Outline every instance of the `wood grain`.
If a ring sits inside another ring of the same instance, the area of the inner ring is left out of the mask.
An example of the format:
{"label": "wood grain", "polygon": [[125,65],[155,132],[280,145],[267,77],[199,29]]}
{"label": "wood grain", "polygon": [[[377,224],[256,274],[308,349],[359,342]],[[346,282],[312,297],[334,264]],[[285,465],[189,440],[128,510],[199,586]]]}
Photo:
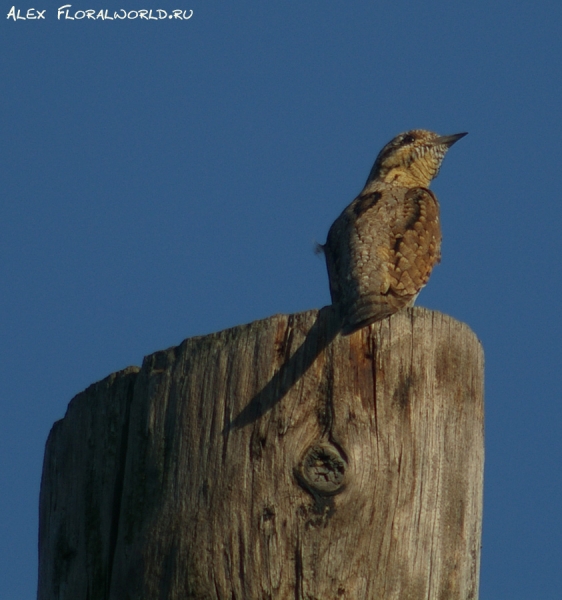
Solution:
{"label": "wood grain", "polygon": [[64,420],[55,425],[47,444],[41,499],[39,600],[87,598],[133,599],[304,599],[466,600],[477,599],[481,532],[483,452],[483,354],[479,342],[467,326],[444,315],[419,308],[408,309],[346,337],[337,335],[337,324],[330,306],[319,311],[277,316],[207,336],[188,339],[179,346],[147,357],[139,373],[130,370],[111,376],[74,399]]}

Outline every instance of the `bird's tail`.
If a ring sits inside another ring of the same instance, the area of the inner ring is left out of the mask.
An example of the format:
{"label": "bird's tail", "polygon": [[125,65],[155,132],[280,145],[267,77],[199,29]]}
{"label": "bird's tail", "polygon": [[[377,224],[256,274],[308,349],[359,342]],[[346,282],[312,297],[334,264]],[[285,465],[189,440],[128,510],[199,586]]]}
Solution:
{"label": "bird's tail", "polygon": [[377,296],[363,296],[358,298],[352,305],[346,308],[342,307],[340,309],[342,327],[341,330],[342,335],[348,335],[362,328],[387,317],[396,312],[396,308],[394,308]]}

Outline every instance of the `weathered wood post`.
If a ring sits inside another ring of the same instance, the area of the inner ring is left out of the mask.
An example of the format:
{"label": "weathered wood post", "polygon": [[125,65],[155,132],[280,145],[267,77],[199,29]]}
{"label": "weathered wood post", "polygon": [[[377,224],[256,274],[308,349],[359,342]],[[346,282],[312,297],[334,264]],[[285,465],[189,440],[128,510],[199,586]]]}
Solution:
{"label": "weathered wood post", "polygon": [[289,316],[281,315],[211,335],[189,339],[177,347],[148,356],[139,372],[135,367],[113,375],[74,398],[64,419],[54,426],[47,444],[40,501],[40,539],[39,600],[111,599],[330,600],[468,600],[477,598],[481,531],[483,455],[483,357],[480,344],[468,327],[446,316],[420,308],[408,309],[348,337],[338,336],[330,307]]}

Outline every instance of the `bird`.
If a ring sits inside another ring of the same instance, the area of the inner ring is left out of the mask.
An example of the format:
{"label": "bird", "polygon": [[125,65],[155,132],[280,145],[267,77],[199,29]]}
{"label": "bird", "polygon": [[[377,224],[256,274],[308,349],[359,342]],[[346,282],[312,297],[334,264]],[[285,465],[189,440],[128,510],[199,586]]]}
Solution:
{"label": "bird", "polygon": [[437,197],[429,188],[430,182],[437,176],[445,155],[451,146],[468,133],[442,135],[422,129],[415,129],[399,134],[383,147],[376,159],[362,191],[344,210],[329,229],[326,243],[318,248],[325,254],[332,302],[337,311],[342,335],[348,335],[405,308],[413,305],[419,293],[428,281],[433,268],[441,259],[441,230]]}

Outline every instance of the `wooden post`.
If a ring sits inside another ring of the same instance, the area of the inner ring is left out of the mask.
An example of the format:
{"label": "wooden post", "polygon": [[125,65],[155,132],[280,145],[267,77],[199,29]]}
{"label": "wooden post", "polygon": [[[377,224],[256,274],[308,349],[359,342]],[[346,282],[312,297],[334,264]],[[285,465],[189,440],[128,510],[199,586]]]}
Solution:
{"label": "wooden post", "polygon": [[483,440],[483,356],[479,342],[467,326],[444,315],[419,308],[408,309],[345,338],[337,334],[333,311],[329,308],[274,317],[207,336],[188,339],[179,346],[147,357],[140,371],[132,368],[113,375],[74,398],[64,419],[54,426],[47,444],[41,490],[39,600],[111,599],[330,600],[477,600],[482,508]]}

